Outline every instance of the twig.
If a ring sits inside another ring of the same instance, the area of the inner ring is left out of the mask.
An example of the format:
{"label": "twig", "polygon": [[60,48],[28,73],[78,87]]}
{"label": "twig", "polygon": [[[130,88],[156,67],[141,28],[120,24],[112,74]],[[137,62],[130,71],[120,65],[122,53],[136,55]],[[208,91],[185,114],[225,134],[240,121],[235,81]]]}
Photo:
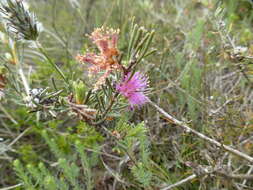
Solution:
{"label": "twig", "polygon": [[250,156],[233,148],[229,147],[231,146],[224,145],[221,143],[199,132],[191,128],[186,124],[183,122],[178,120],[166,112],[161,108],[153,102],[150,99],[149,102],[152,106],[169,120],[175,124],[186,130],[186,131],[191,133],[208,142],[212,144],[218,146],[216,147],[222,148],[227,151],[244,159],[245,160],[249,161],[249,162],[253,163],[253,157]]}
{"label": "twig", "polygon": [[0,189],[1,190],[7,190],[14,189],[15,188],[23,185],[23,183],[21,183],[11,186],[3,188]]}
{"label": "twig", "polygon": [[[253,179],[253,175],[245,174],[230,174],[223,171],[214,170],[210,168],[205,168],[198,166],[194,166],[195,170],[196,173],[191,175],[184,179],[177,182],[176,183],[163,188],[160,190],[168,190],[181,185],[195,178],[200,177],[206,175],[215,174],[222,177],[230,179],[244,179],[251,180]],[[201,173],[198,174],[198,168],[201,169]]]}
{"label": "twig", "polygon": [[[251,166],[247,173],[248,175],[252,172],[253,168],[253,166]],[[244,179],[242,183],[242,185],[246,185],[247,181],[247,179]]]}
{"label": "twig", "polygon": [[17,142],[25,133],[31,129],[32,128],[28,128],[25,130],[14,139],[8,146],[9,148]]}
{"label": "twig", "polygon": [[22,67],[20,65],[20,68],[18,70],[20,76],[22,80],[25,90],[27,96],[29,97],[30,96],[29,92],[30,94],[30,88],[26,78],[23,71]]}
{"label": "twig", "polygon": [[168,190],[181,185],[187,182],[192,180],[198,176],[195,174],[193,174],[191,175],[186,178],[185,178],[182,180],[176,183],[163,188],[160,190]]}
{"label": "twig", "polygon": [[[130,159],[128,155],[126,155],[126,157],[125,155],[121,161],[120,161],[117,171],[119,173],[121,173],[122,168],[123,164],[127,163]],[[117,178],[114,178],[113,187],[113,189],[111,190],[116,190],[117,186],[117,182],[118,182]]]}
{"label": "twig", "polygon": [[2,110],[2,111],[10,120],[11,121],[16,125],[19,123],[13,118],[11,114],[7,112],[7,111],[2,105],[1,103],[0,106],[0,110]]}
{"label": "twig", "polygon": [[116,140],[114,141],[117,141],[118,144],[123,150],[126,154],[136,167],[138,167],[136,160],[135,160],[127,150],[125,146],[119,142],[119,140],[110,132],[112,131],[109,131],[106,127],[102,126],[102,127],[104,130],[106,132],[112,137]]}
{"label": "twig", "polygon": [[63,73],[59,67],[52,61],[43,48],[41,44],[37,41],[35,41],[35,44],[37,48],[44,56],[44,57],[51,65],[63,79],[66,84],[70,84],[68,82],[68,80]]}
{"label": "twig", "polygon": [[228,174],[224,172],[216,171],[215,173],[220,176],[227,178],[234,179],[240,179],[253,180],[253,175],[243,174]]}
{"label": "twig", "polygon": [[17,43],[15,42],[13,42],[12,52],[14,60],[14,61],[18,66],[18,72],[21,78],[23,85],[24,86],[27,97],[30,97],[30,88],[24,73],[23,70],[21,61],[19,59],[17,52]]}
{"label": "twig", "polygon": [[118,179],[116,180],[124,184],[127,184],[127,182],[126,182],[122,179],[121,178],[120,174],[115,171],[107,165],[104,161],[102,157],[100,157],[103,164],[105,168],[108,172],[110,174],[115,178]]}

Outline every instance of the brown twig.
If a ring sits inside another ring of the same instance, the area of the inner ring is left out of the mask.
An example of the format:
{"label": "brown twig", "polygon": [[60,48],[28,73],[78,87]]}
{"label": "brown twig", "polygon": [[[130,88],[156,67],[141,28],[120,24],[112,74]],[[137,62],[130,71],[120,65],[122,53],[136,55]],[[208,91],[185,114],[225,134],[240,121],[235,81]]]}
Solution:
{"label": "brown twig", "polygon": [[12,186],[1,188],[0,190],[9,190],[14,189],[23,185],[23,183],[20,183]]}
{"label": "brown twig", "polygon": [[176,187],[181,185],[196,178],[198,176],[195,174],[193,174],[191,175],[186,178],[185,178],[182,180],[176,183],[163,188],[160,190],[169,190]]}
{"label": "brown twig", "polygon": [[[251,180],[253,179],[253,175],[237,174],[228,174],[224,172],[220,171],[216,171],[202,170],[204,171],[200,177],[205,175],[214,173],[219,176],[231,179],[246,179]],[[198,177],[200,175],[196,174],[193,174],[175,183],[165,187],[160,190],[169,190],[181,185],[194,179]]]}
{"label": "brown twig", "polygon": [[231,147],[223,144],[214,139],[211,138],[191,128],[186,124],[183,122],[178,120],[166,112],[161,108],[153,102],[150,100],[149,99],[149,103],[158,111],[163,115],[170,121],[179,126],[188,132],[189,132],[197,136],[205,141],[217,146],[218,147],[223,149],[226,150],[226,151],[238,156],[239,157],[252,163],[253,163],[253,157],[250,156]]}
{"label": "brown twig", "polygon": [[220,176],[231,179],[240,179],[253,180],[253,175],[241,174],[228,174],[224,172],[218,171],[215,172],[215,173]]}

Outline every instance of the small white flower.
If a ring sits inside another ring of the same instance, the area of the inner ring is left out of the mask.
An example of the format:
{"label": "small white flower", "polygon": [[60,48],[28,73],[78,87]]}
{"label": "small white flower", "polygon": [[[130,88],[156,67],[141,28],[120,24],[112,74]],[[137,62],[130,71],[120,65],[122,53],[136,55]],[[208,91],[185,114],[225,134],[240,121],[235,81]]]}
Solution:
{"label": "small white flower", "polygon": [[36,96],[40,94],[43,90],[42,88],[33,88],[35,89],[31,89],[30,92],[31,96]]}

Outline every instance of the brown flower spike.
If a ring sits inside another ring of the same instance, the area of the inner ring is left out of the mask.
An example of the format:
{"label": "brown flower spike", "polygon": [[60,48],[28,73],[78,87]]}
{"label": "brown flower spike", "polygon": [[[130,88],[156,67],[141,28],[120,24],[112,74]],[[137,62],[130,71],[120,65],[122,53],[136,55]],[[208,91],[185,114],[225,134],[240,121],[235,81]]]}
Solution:
{"label": "brown flower spike", "polygon": [[100,88],[103,83],[104,85],[106,79],[112,71],[116,70],[120,68],[120,66],[117,60],[118,54],[119,56],[119,51],[117,48],[119,30],[116,30],[108,28],[101,27],[94,30],[90,36],[89,36],[92,41],[97,47],[99,50],[99,54],[91,53],[87,53],[84,55],[77,55],[76,59],[81,62],[83,63],[87,63],[91,64],[91,65],[88,70],[89,71],[89,75],[95,74],[101,71],[104,71],[104,73],[98,80],[95,84],[94,86],[94,90],[96,90]]}

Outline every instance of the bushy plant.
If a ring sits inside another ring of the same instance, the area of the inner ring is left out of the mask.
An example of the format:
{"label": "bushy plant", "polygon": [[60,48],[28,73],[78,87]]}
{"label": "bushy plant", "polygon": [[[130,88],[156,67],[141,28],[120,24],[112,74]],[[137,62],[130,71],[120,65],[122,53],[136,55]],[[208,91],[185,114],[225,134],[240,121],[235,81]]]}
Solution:
{"label": "bushy plant", "polygon": [[0,163],[0,188],[9,189],[99,189],[201,189],[252,189],[252,124],[253,103],[252,98],[252,39],[251,30],[252,20],[252,1],[213,1],[207,0],[195,1],[177,0],[179,1],[123,0],[110,1],[106,0],[51,0],[45,1],[5,0],[0,2],[0,56],[1,60],[0,75],[0,159],[5,161]]}

